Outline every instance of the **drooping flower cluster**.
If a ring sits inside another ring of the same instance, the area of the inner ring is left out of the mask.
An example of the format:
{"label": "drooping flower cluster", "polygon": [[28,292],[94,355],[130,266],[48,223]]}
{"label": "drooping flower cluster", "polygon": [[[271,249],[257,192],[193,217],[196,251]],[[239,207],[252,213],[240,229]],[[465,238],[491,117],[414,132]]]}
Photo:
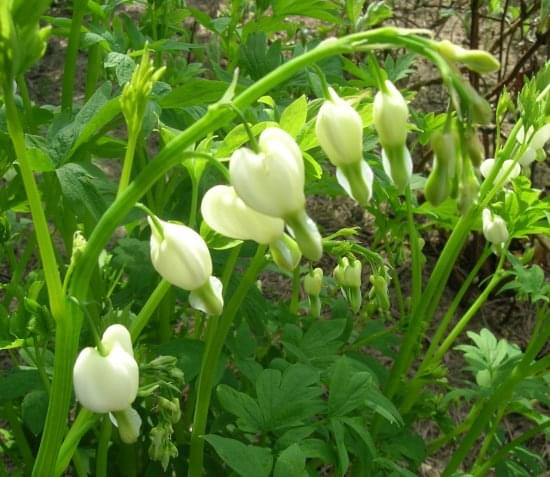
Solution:
{"label": "drooping flower cluster", "polygon": [[[310,260],[318,260],[322,254],[322,246],[321,237],[315,224],[306,213],[304,187],[305,180],[303,158],[299,147],[292,137],[281,128],[266,128],[260,135],[257,152],[245,147],[235,150],[230,159],[230,179],[232,187],[218,186],[208,191],[205,195],[201,208],[204,220],[214,230],[229,237],[243,240],[250,239],[260,243],[269,244],[272,255],[278,265],[288,270],[293,270],[300,260],[300,252]],[[291,238],[284,233],[285,223],[296,241],[299,249]]]}

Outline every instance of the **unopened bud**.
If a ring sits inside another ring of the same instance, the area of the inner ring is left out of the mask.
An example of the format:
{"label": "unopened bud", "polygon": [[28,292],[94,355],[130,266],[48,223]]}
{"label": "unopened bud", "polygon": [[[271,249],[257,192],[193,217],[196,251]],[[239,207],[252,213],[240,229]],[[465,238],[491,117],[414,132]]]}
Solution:
{"label": "unopened bud", "polygon": [[498,215],[494,214],[487,208],[482,211],[483,233],[487,241],[497,245],[505,242],[509,239],[509,235],[506,224],[503,218]]}
{"label": "unopened bud", "polygon": [[467,68],[478,73],[483,74],[494,72],[500,68],[500,63],[496,58],[487,51],[475,49],[471,50],[465,49],[447,40],[443,40],[437,44],[439,52],[449,60],[463,63]]}

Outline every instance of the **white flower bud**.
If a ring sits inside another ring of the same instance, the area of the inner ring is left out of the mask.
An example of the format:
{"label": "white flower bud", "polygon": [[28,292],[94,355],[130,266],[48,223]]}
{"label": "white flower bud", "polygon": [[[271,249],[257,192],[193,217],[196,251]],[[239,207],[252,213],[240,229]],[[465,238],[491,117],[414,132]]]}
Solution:
{"label": "white flower bud", "polygon": [[482,213],[483,233],[487,241],[488,241],[494,244],[500,244],[508,240],[509,236],[506,224],[503,218],[498,215],[492,213],[489,209],[485,208]]}
{"label": "white flower bud", "polygon": [[347,165],[357,163],[363,159],[362,148],[363,126],[361,117],[355,109],[349,105],[346,101],[339,97],[333,89],[329,87],[330,100],[326,100],[321,107],[317,116],[316,123],[316,135],[320,145],[332,164],[338,167],[343,165]]}
{"label": "white flower bud", "polygon": [[257,211],[246,205],[238,195],[233,187],[222,185],[218,185],[208,190],[202,199],[201,210],[203,218],[210,228],[223,235],[237,240],[253,240],[261,244],[269,244],[280,238],[284,232],[284,223],[282,219],[268,216]]}
{"label": "white flower bud", "polygon": [[384,149],[388,148],[405,146],[407,134],[407,122],[409,111],[405,100],[398,89],[390,81],[386,80],[385,85],[387,91],[379,91],[375,97],[373,107],[373,121],[379,137],[380,143]]}
{"label": "white flower bud", "polygon": [[159,219],[148,218],[152,231],[150,242],[151,258],[154,267],[161,276],[172,284],[186,290],[195,290],[206,284],[212,272],[212,263],[208,248],[201,236],[189,227],[183,225],[166,222]]}
{"label": "white flower bud", "polygon": [[309,295],[319,296],[321,290],[323,277],[323,270],[318,267],[306,274],[303,280],[304,291]]}
{"label": "white flower bud", "polygon": [[292,137],[282,129],[276,128],[266,128],[259,137],[259,144],[260,152],[257,154],[246,148],[237,149],[231,157],[230,170],[231,182],[240,198],[249,206],[261,213],[274,217],[284,218],[297,213],[305,207],[304,182],[304,166],[301,151]]}
{"label": "white flower bud", "polygon": [[88,347],[82,350],[76,360],[73,371],[73,379],[76,398],[85,408],[97,413],[103,413],[127,410],[135,399],[138,391],[139,375],[138,366],[134,358],[130,334],[124,326],[116,324],[109,327],[104,333],[101,341],[107,354],[103,357],[96,348]]}
{"label": "white flower bud", "polygon": [[[507,174],[505,184],[513,179],[519,175],[521,171],[519,164],[514,164],[514,160],[504,160],[502,165],[494,180],[494,183],[498,183],[501,181],[505,174]],[[480,171],[483,177],[487,178],[490,174],[495,164],[495,159],[487,159],[483,161],[480,167]]]}

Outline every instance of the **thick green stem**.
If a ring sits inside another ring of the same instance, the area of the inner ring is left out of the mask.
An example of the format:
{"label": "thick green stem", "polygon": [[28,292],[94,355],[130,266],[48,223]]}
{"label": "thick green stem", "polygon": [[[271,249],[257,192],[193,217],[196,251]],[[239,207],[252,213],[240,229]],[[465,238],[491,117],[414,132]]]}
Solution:
{"label": "thick green stem", "polygon": [[61,105],[63,111],[71,112],[73,103],[74,87],[76,76],[76,67],[81,30],[87,4],[87,0],[73,0],[73,13],[64,67],[62,90],[62,96]]}
{"label": "thick green stem", "polygon": [[3,89],[8,129],[16,154],[33,221],[38,246],[48,292],[49,304],[54,319],[59,320],[63,318],[64,302],[64,296],[54,250],[49,229],[41,202],[40,194],[28,159],[24,135],[15,103],[11,84],[4,84]]}
{"label": "thick green stem", "polygon": [[298,266],[293,270],[292,283],[292,287],[291,298],[289,306],[289,311],[291,315],[296,315],[298,311],[300,292],[300,267]]}
{"label": "thick green stem", "polygon": [[101,62],[102,56],[101,45],[97,43],[89,47],[88,56],[88,63],[87,67],[86,76],[85,97],[87,101],[92,96],[97,88],[97,84],[100,76],[101,70]]}
{"label": "thick green stem", "polygon": [[415,403],[422,388],[422,377],[424,372],[431,367],[434,362],[433,357],[441,340],[449,325],[462,299],[473,281],[477,276],[478,271],[491,253],[490,247],[486,246],[482,254],[462,285],[441,321],[436,331],[431,340],[430,346],[426,352],[425,356],[414,377],[408,385],[407,396],[400,408],[401,413],[407,413]]}
{"label": "thick green stem", "polygon": [[108,477],[108,457],[109,445],[112,432],[112,425],[108,415],[104,415],[97,447],[96,462],[96,477]]}
{"label": "thick green stem", "polygon": [[477,207],[472,207],[468,213],[460,219],[448,240],[437,262],[419,302],[418,306],[411,318],[408,329],[403,340],[399,353],[393,366],[386,387],[386,394],[390,399],[397,391],[401,379],[408,369],[415,355],[414,351],[424,327],[430,323],[454,264],[467,237],[477,213]]}
{"label": "thick green stem", "polygon": [[[203,436],[205,432],[214,378],[222,349],[226,338],[235,317],[249,289],[254,283],[265,262],[264,256],[266,249],[266,245],[260,245],[257,250],[243,278],[222,315],[215,322],[211,317],[208,324],[206,349],[204,354],[199,378],[196,403],[192,429],[188,477],[198,477],[202,475],[204,445]],[[216,328],[214,334],[209,330],[212,325]]]}

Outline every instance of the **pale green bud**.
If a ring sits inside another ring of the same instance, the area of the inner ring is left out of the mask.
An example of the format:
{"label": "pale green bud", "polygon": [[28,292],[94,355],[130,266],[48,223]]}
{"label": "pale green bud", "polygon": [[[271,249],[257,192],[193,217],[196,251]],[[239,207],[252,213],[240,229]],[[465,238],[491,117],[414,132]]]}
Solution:
{"label": "pale green bud", "polygon": [[361,117],[355,109],[349,105],[346,101],[339,97],[333,89],[329,88],[330,99],[325,100],[319,111],[316,121],[316,135],[320,145],[332,164],[338,167],[351,164],[359,163],[362,159],[362,146],[363,126]]}
{"label": "pale green bud", "polygon": [[432,146],[434,153],[434,160],[432,170],[426,182],[425,189],[425,195],[427,200],[432,204],[436,206],[442,203],[449,195],[451,191],[451,182],[455,173],[456,163],[456,149],[453,132],[446,132],[442,134],[436,132],[432,139]]}
{"label": "pale green bud", "polygon": [[269,244],[269,248],[273,261],[281,268],[290,272],[294,270],[299,263],[302,255],[296,241],[286,234],[282,234],[278,239]]}
{"label": "pale green bud", "polygon": [[105,413],[115,411],[123,411],[130,407],[137,395],[139,380],[139,368],[134,358],[130,334],[124,326],[116,324],[106,328],[101,341],[104,349],[107,354],[103,357],[97,348],[88,347],[83,349],[78,356],[73,369],[73,380],[76,398],[85,408],[97,413]]}
{"label": "pale green bud", "polygon": [[149,221],[152,231],[150,242],[151,258],[154,267],[160,275],[172,284],[186,290],[196,290],[207,283],[212,272],[212,263],[208,248],[201,236],[192,229],[184,225],[172,223],[149,217]]}
{"label": "pale green bud", "polygon": [[465,161],[463,165],[462,177],[459,185],[458,198],[458,208],[462,215],[466,214],[477,197],[479,192],[480,186],[479,182],[473,170],[471,163]]}
{"label": "pale green bud", "polygon": [[379,137],[380,143],[384,149],[389,148],[402,148],[405,144],[407,133],[407,121],[409,113],[406,101],[394,84],[388,80],[385,81],[385,91],[380,91],[376,94],[373,106],[373,121]]}
{"label": "pale green bud", "polygon": [[206,283],[200,287],[190,292],[189,297],[189,302],[192,307],[209,315],[218,316],[222,313],[224,304],[223,295],[223,286],[220,280],[216,277],[210,276]]}
{"label": "pale green bud", "polygon": [[321,290],[323,278],[323,271],[321,268],[317,267],[306,274],[303,280],[304,291],[309,295],[318,296]]}
{"label": "pale green bud", "polygon": [[388,291],[388,284],[386,279],[381,275],[372,275],[368,278],[373,287],[373,293],[377,300],[379,306],[382,310],[387,311],[390,307],[390,303]]}
{"label": "pale green bud", "polygon": [[315,223],[306,213],[304,209],[303,209],[294,214],[284,218],[291,232],[299,246],[304,256],[310,260],[315,261],[319,260],[321,258],[323,249],[322,244],[322,238]]}
{"label": "pale green bud", "polygon": [[412,176],[413,168],[412,160],[409,152],[406,146],[396,146],[398,147],[383,148],[382,153],[382,162],[384,170],[400,192],[404,191],[408,185]]}
{"label": "pale green bud", "polygon": [[460,62],[462,63],[471,70],[481,74],[485,74],[497,71],[500,67],[499,61],[487,51],[475,49],[471,50],[465,49],[447,40],[443,40],[437,44],[439,52],[449,60],[455,62]]}
{"label": "pale green bud", "polygon": [[487,241],[497,245],[505,242],[509,239],[509,235],[506,224],[503,218],[498,215],[494,214],[487,208],[482,211],[482,223],[483,233]]}
{"label": "pale green bud", "polygon": [[356,163],[342,166],[336,169],[336,174],[337,180],[340,185],[346,192],[349,196],[359,203],[363,207],[367,205],[372,195],[373,173],[371,167],[364,161],[362,160]]}

